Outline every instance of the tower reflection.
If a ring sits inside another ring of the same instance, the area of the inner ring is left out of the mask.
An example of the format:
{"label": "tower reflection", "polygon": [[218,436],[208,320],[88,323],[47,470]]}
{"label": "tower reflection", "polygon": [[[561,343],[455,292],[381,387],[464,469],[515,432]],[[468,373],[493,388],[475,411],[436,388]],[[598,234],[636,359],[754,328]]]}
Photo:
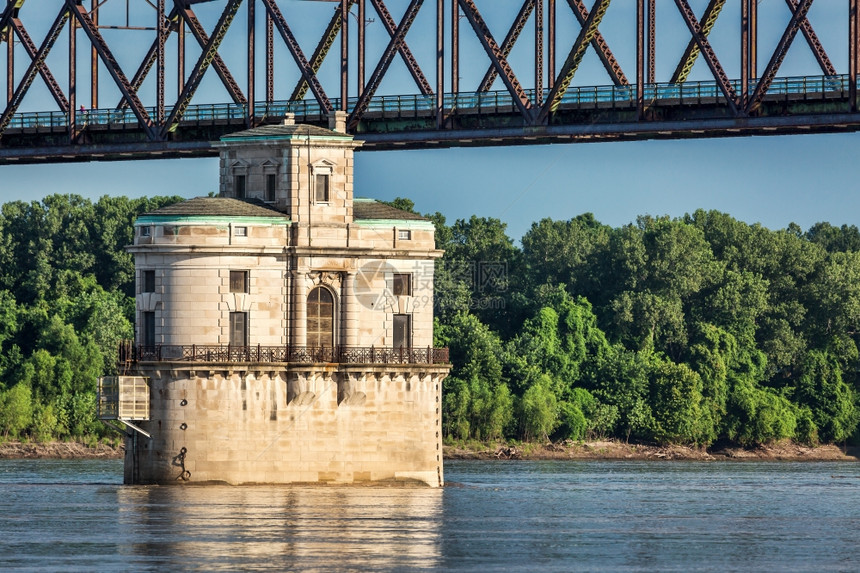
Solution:
{"label": "tower reflection", "polygon": [[396,487],[194,486],[160,487],[159,486],[122,487],[118,491],[119,522],[135,541],[128,549],[129,566],[137,560],[150,565],[156,562],[186,569],[242,569],[271,568],[283,570],[298,569],[370,569],[432,568],[441,564],[442,490],[420,487]]}

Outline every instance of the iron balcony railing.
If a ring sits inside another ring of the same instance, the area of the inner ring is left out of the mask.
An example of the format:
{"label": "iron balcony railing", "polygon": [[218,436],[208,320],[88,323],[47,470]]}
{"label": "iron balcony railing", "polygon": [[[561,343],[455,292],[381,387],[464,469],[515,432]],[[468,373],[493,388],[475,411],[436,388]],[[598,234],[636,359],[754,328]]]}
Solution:
{"label": "iron balcony railing", "polygon": [[120,365],[140,362],[218,362],[241,363],[294,363],[303,364],[326,363],[357,364],[449,364],[449,348],[425,348],[338,347],[252,346],[215,345],[160,345],[150,346],[122,344],[119,350]]}
{"label": "iron balcony railing", "polygon": [[[844,97],[849,93],[849,75],[776,77],[768,88],[766,95],[771,98],[781,96],[787,100],[797,100]],[[636,86],[570,86],[561,98],[561,105],[586,107],[619,106],[634,106],[636,102]],[[648,103],[662,101],[684,103],[691,103],[722,98],[722,93],[716,81],[645,84],[643,96]],[[372,98],[367,109],[367,114],[378,114],[383,117],[404,117],[433,116],[436,112],[436,95],[379,95]],[[444,94],[443,107],[447,110],[456,110],[460,113],[473,114],[494,113],[515,108],[513,98],[508,91],[475,92]],[[180,126],[221,122],[240,122],[247,116],[246,104],[225,103],[192,105],[188,107],[180,121]],[[281,118],[287,113],[295,113],[297,122],[318,119],[326,115],[315,99],[297,101],[258,102],[254,104],[254,116],[267,121]],[[139,121],[129,108],[118,109],[96,109],[76,111],[76,124],[84,128],[104,126],[108,128],[133,129]],[[8,127],[12,129],[60,129],[68,126],[67,114],[60,112],[21,112],[13,115]],[[741,91],[741,80],[731,80],[736,93]],[[347,107],[353,110],[358,98],[349,98]],[[531,101],[535,101],[535,90],[524,90]],[[333,109],[340,109],[340,99],[332,99]],[[147,111],[151,117],[155,117],[156,109],[150,106]],[[756,80],[750,80],[750,91],[755,88]],[[550,90],[545,90],[543,102]]]}

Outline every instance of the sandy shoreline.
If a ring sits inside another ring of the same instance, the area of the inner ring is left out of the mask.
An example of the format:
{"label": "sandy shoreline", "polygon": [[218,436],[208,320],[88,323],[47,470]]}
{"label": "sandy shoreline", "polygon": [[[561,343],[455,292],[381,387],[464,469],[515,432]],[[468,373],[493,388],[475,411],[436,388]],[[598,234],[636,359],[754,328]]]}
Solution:
{"label": "sandy shoreline", "polygon": [[0,444],[0,459],[121,459],[125,453],[122,447],[115,448],[106,444],[99,444],[93,447],[78,442],[57,442],[35,443],[8,442]]}
{"label": "sandy shoreline", "polygon": [[[561,444],[525,444],[521,445],[497,444],[478,445],[465,448],[450,446],[444,446],[444,459],[509,460],[709,460],[835,461],[860,461],[860,447],[849,447],[845,449],[832,445],[811,447],[788,442],[744,448],[734,446],[703,449],[684,446],[654,446],[631,444],[615,441],[597,441],[581,443],[567,442]],[[102,444],[92,447],[80,443],[68,442],[28,443],[9,442],[0,444],[0,459],[122,459],[124,452],[123,448]]]}
{"label": "sandy shoreline", "polygon": [[616,441],[596,441],[596,442],[553,444],[544,445],[528,444],[517,446],[502,444],[488,446],[483,449],[468,449],[446,446],[444,450],[444,459],[522,460],[689,460],[716,461],[720,460],[779,461],[860,461],[860,448],[850,447],[845,450],[835,445],[826,445],[811,447],[790,442],[785,442],[748,448],[733,446],[707,449],[676,445],[664,446],[653,446],[627,443]]}

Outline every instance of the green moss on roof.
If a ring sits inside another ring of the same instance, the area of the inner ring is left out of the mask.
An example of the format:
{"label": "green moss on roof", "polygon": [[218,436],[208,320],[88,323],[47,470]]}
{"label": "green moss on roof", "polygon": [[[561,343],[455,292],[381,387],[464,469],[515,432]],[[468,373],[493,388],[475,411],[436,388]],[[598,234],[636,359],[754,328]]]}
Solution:
{"label": "green moss on roof", "polygon": [[240,199],[216,197],[198,197],[183,202],[170,205],[149,213],[145,213],[142,217],[179,217],[196,216],[219,217],[280,217],[288,220],[286,214],[257,199]]}
{"label": "green moss on roof", "polygon": [[391,206],[372,199],[360,198],[355,198],[353,208],[353,215],[354,219],[371,220],[406,220],[427,221],[427,219],[421,215],[398,209]]}

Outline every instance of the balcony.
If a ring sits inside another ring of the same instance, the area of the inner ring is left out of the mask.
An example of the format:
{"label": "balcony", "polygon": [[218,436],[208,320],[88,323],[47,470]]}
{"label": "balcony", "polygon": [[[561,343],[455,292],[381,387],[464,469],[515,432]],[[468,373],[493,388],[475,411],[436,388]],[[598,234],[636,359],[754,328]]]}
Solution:
{"label": "balcony", "polygon": [[391,364],[442,365],[449,364],[449,348],[410,348],[358,347],[305,347],[281,346],[181,345],[136,346],[126,343],[121,345],[119,354],[120,364],[127,367],[139,362],[178,362],[201,363],[215,362],[226,363],[282,363],[305,364],[335,363],[340,364]]}

